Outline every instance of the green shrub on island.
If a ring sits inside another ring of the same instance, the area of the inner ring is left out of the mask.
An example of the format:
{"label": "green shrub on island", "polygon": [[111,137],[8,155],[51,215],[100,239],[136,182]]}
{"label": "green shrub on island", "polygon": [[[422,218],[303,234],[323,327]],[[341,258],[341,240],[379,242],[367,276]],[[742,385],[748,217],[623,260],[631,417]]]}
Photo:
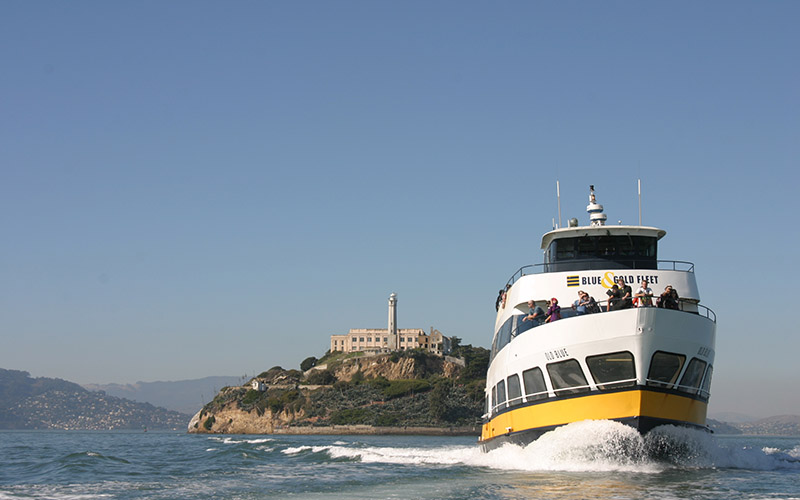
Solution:
{"label": "green shrub on island", "polygon": [[215,422],[215,418],[213,415],[208,418],[205,421],[203,425],[206,430],[211,430],[212,427]]}
{"label": "green shrub on island", "polygon": [[422,392],[430,390],[431,386],[430,382],[425,379],[402,379],[398,380],[391,380],[387,386],[383,387],[382,394],[388,399],[396,398],[412,394],[415,392]]}
{"label": "green shrub on island", "polygon": [[306,379],[305,378],[305,383],[309,385],[332,385],[337,381],[336,377],[332,371],[328,369],[324,370],[316,370],[310,373]]}
{"label": "green shrub on island", "polygon": [[300,367],[301,371],[305,372],[316,366],[317,362],[318,361],[316,357],[312,356],[305,359],[301,362]]}
{"label": "green shrub on island", "polygon": [[244,396],[241,400],[241,404],[245,406],[250,406],[256,403],[261,397],[262,393],[259,391],[251,389],[246,392]]}

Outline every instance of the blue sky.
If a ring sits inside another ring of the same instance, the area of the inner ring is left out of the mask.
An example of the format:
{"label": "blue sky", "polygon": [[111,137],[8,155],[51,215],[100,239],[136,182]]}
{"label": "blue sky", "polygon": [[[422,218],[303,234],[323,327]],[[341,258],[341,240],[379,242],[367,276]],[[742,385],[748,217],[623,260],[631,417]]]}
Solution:
{"label": "blue sky", "polygon": [[356,327],[385,327],[388,294],[397,292],[400,328],[435,328],[476,345],[490,344],[496,292],[519,266],[541,262],[540,239],[557,215],[555,184],[560,179],[563,220],[575,216],[585,223],[587,186],[594,183],[611,222],[637,223],[637,178],[642,178],[644,223],[666,229],[659,258],[694,261],[703,302],[718,315],[717,359],[710,412],[734,411],[759,416],[800,412],[796,291],[798,285],[797,170],[800,148],[800,67],[797,63],[799,4],[795,2],[205,2],[85,2],[4,2],[0,7],[0,172],[0,366],[85,383],[176,380],[215,375],[252,375],[276,365],[295,368],[306,356],[325,354],[330,334]]}

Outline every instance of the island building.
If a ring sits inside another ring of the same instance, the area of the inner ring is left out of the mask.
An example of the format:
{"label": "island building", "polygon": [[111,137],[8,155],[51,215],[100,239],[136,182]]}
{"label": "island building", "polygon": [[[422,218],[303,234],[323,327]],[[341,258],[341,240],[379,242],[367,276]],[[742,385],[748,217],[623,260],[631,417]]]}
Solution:
{"label": "island building", "polygon": [[397,329],[397,295],[393,292],[389,298],[389,305],[388,328],[366,329],[350,329],[347,334],[331,335],[330,344],[330,352],[387,352],[420,348],[443,357],[451,352],[451,339],[432,327],[429,334],[422,329]]}

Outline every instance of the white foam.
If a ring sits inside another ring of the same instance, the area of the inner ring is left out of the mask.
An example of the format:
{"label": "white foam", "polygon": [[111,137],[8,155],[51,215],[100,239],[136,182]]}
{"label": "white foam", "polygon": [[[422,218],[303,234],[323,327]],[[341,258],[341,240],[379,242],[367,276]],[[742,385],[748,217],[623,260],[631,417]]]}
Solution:
{"label": "white foam", "polygon": [[275,439],[267,438],[261,438],[257,439],[246,439],[243,441],[249,443],[254,444],[258,444],[275,441],[273,440]]}
{"label": "white foam", "polygon": [[796,458],[800,453],[800,446],[788,452],[748,449],[733,449],[720,445],[710,433],[683,427],[666,426],[655,429],[645,437],[629,426],[614,421],[585,421],[565,425],[543,435],[537,440],[524,447],[507,444],[485,454],[475,445],[436,448],[358,447],[348,445],[304,446],[283,450],[287,455],[304,451],[325,452],[333,458],[348,458],[367,463],[384,463],[418,465],[463,465],[505,470],[538,471],[585,471],[598,472],[621,471],[644,473],[657,473],[674,467],[716,468],[735,468],[765,470],[784,468],[800,468]]}
{"label": "white foam", "polygon": [[230,437],[223,437],[211,436],[209,439],[227,444],[239,444],[243,443],[254,444],[260,444],[273,441],[275,440],[271,438],[241,439],[237,439]]}
{"label": "white foam", "polygon": [[311,450],[312,448],[311,446],[307,446],[303,445],[305,446],[293,447],[289,447],[283,450],[280,452],[287,455],[291,455],[301,453],[301,452]]}

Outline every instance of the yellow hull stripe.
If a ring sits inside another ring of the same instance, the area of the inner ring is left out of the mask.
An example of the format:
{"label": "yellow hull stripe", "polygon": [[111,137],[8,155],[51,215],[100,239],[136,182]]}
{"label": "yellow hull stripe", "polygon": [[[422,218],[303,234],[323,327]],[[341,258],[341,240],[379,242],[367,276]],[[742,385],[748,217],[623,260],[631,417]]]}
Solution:
{"label": "yellow hull stripe", "polygon": [[537,404],[508,411],[493,418],[482,426],[482,440],[488,440],[500,435],[532,429],[551,427],[578,421],[589,420],[620,419],[638,417],[650,417],[700,425],[705,425],[707,409],[707,403],[688,397],[669,393],[641,390],[631,390],[622,392],[594,394]]}

